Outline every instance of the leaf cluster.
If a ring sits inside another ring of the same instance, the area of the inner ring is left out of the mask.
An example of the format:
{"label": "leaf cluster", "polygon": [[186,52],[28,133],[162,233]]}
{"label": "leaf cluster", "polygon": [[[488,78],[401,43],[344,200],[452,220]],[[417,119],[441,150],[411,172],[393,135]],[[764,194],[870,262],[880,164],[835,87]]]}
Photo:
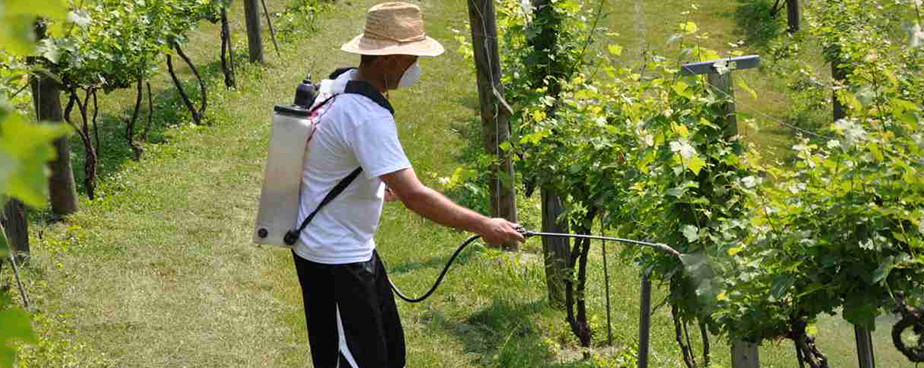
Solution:
{"label": "leaf cluster", "polygon": [[[769,290],[771,299],[791,316],[809,321],[820,313],[833,313],[841,307],[845,319],[854,324],[874,330],[876,316],[895,307],[896,297],[902,296],[920,304],[924,279],[922,248],[924,244],[924,140],[922,134],[922,87],[920,50],[906,48],[895,42],[889,26],[901,12],[890,6],[848,1],[821,1],[810,6],[811,33],[825,48],[827,57],[848,71],[846,84],[837,90],[836,96],[847,108],[847,117],[825,127],[820,136],[803,138],[793,147],[794,167],[772,169],[773,184],[757,204],[753,221],[757,231],[748,239],[749,249],[742,258],[756,260],[761,269],[758,277],[742,284],[747,287]],[[760,308],[750,308],[749,296],[736,294],[729,297],[729,303],[746,312],[754,322],[765,315]]]}
{"label": "leaf cluster", "polygon": [[[846,84],[837,89],[837,98],[847,106],[847,118],[826,126],[817,137],[802,138],[790,151],[794,161],[788,167],[766,162],[744,137],[725,125],[722,107],[731,97],[710,87],[702,77],[680,77],[674,60],[656,56],[635,68],[602,67],[607,76],[600,81],[581,73],[539,85],[529,78],[529,30],[514,6],[508,4],[506,26],[505,40],[512,51],[505,83],[517,112],[513,117],[514,137],[504,148],[516,154],[520,171],[540,185],[568,195],[568,217],[575,219],[591,206],[604,213],[605,226],[620,234],[669,244],[687,255],[681,260],[647,249],[633,248],[625,252],[670,287],[669,301],[686,320],[696,320],[730,339],[756,341],[804,336],[819,314],[841,312],[850,323],[873,329],[876,316],[894,307],[897,295],[918,304],[924,301],[924,142],[922,51],[895,42],[895,23],[907,15],[909,3],[898,2],[871,7],[866,2],[830,0],[810,6],[811,41],[825,45],[826,55],[848,69]],[[699,37],[695,23],[680,23],[675,41],[681,48],[681,56],[702,60],[718,58],[718,53],[695,46],[684,48],[684,39]],[[621,52],[619,46],[608,48],[614,54]]]}
{"label": "leaf cluster", "polygon": [[[11,107],[4,94],[0,94],[0,203],[5,203],[7,196],[16,197],[35,207],[44,206],[47,188],[46,162],[54,158],[55,152],[50,144],[52,140],[68,133],[68,127],[29,124],[22,115]],[[0,0],[0,44],[4,45],[6,55],[20,57],[31,52],[33,47],[32,26],[38,16],[52,17],[59,16],[64,12],[58,1],[35,2],[23,0]],[[9,293],[0,290],[0,363],[0,367],[11,367],[15,364],[16,349],[11,342],[35,342],[28,313],[13,305]],[[0,227],[0,260],[8,255],[9,248],[2,224]]]}
{"label": "leaf cluster", "polygon": [[218,0],[137,0],[131,1],[109,0],[72,2],[65,31],[42,40],[39,50],[46,68],[60,78],[66,90],[91,87],[108,91],[129,87],[140,79],[147,79],[157,71],[158,62],[163,55],[172,52],[173,45],[186,43],[188,31],[195,29],[201,21],[217,22],[223,2]]}

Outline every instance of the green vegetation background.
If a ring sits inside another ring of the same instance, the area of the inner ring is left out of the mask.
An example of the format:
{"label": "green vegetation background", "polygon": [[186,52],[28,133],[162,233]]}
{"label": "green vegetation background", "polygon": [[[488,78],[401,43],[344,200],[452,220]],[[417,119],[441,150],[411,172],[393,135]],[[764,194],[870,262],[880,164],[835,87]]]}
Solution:
{"label": "green vegetation background", "polygon": [[[250,233],[258,197],[272,106],[290,101],[295,85],[309,70],[317,76],[359,61],[337,48],[361,30],[366,10],[377,0],[349,0],[330,4],[316,19],[293,19],[277,57],[265,32],[267,66],[240,65],[237,91],[224,89],[218,64],[218,27],[206,23],[192,35],[188,50],[196,64],[205,66],[211,93],[210,126],[192,126],[165,75],[156,76],[157,125],[142,162],[133,162],[119,130],[132,109],[133,91],[121,91],[101,98],[104,139],[99,200],[81,202],[81,211],[64,224],[45,225],[43,214],[33,216],[33,255],[25,276],[38,312],[35,323],[43,343],[24,349],[22,367],[310,367],[300,293],[289,251],[250,245]],[[614,344],[606,347],[606,316],[600,248],[594,245],[589,273],[589,311],[595,331],[595,359],[583,362],[562,313],[547,305],[539,239],[531,239],[518,255],[505,256],[481,249],[465,253],[435,296],[422,304],[399,303],[407,334],[409,367],[510,367],[633,366],[638,333],[639,269],[610,256]],[[465,161],[480,132],[474,73],[458,51],[457,34],[469,38],[467,5],[463,1],[411,0],[425,11],[429,35],[443,42],[449,52],[440,57],[422,60],[424,75],[418,88],[391,92],[402,142],[424,184],[436,187]],[[760,29],[747,22],[747,3],[719,0],[704,0],[686,16],[687,1],[606,1],[612,40],[626,48],[620,62],[637,61],[646,50],[661,54],[677,23],[691,19],[712,36],[703,43],[725,51],[740,40],[748,40],[743,49],[758,52],[760,38],[775,29]],[[387,204],[376,243],[395,283],[411,294],[421,293],[430,285],[453,250],[467,235],[431,224],[397,204]],[[740,92],[740,111],[782,122],[787,104],[783,86],[764,69],[740,73],[760,95],[758,101]],[[835,316],[820,323],[819,345],[836,367],[856,366],[852,328]],[[668,310],[662,307],[653,314],[651,367],[682,367]],[[763,367],[797,367],[793,346],[769,343],[761,349]],[[881,367],[912,367],[892,349],[885,327],[873,333]],[[750,136],[769,150],[790,144],[789,131],[773,124]],[[246,42],[239,1],[231,15],[239,61],[246,58]],[[538,227],[538,200],[520,198],[522,223]],[[715,363],[729,367],[728,346],[717,342],[713,347]],[[283,12],[288,5],[305,1],[267,0],[271,13]],[[819,58],[807,61],[823,71]],[[81,146],[75,139],[72,150],[79,152]],[[191,83],[189,70],[179,71]],[[664,296],[656,290],[655,303]]]}

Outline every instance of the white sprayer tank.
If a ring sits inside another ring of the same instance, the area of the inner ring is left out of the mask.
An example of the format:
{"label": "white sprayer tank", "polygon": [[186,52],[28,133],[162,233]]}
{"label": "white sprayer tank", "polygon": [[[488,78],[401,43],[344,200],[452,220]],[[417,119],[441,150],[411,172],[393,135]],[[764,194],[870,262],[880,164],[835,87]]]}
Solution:
{"label": "white sprayer tank", "polygon": [[301,180],[304,160],[307,159],[307,142],[312,130],[310,110],[294,105],[289,106],[276,106],[273,116],[272,130],[266,163],[258,213],[253,238],[254,243],[259,244],[287,246],[283,240],[286,233],[295,227],[297,220]]}

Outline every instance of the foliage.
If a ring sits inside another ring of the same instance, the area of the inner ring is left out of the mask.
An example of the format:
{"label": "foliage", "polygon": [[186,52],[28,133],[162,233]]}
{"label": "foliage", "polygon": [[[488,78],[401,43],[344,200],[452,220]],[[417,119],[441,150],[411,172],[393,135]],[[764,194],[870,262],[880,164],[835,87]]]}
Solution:
{"label": "foliage", "polygon": [[[758,231],[752,233],[745,248],[734,258],[749,269],[746,279],[727,284],[729,293],[721,305],[727,311],[717,314],[732,334],[757,340],[782,336],[797,339],[818,314],[842,310],[843,317],[852,324],[873,330],[875,318],[885,311],[922,303],[924,263],[921,253],[924,242],[924,209],[922,116],[920,102],[923,95],[921,49],[908,49],[895,40],[893,27],[900,14],[908,14],[907,3],[873,5],[854,1],[814,2],[809,9],[810,36],[824,46],[826,58],[846,70],[845,84],[836,88],[837,99],[847,106],[847,117],[827,126],[818,134],[800,140],[793,148],[795,170],[771,170],[774,184],[755,206],[753,223]],[[759,292],[769,292],[771,300],[760,302]],[[808,362],[813,366],[824,366],[821,362]]]}
{"label": "foliage", "polygon": [[[813,349],[810,333],[818,315],[842,310],[845,320],[870,329],[877,314],[898,307],[897,297],[917,306],[922,300],[924,225],[924,139],[922,135],[922,51],[895,42],[895,24],[909,14],[909,2],[883,4],[871,13],[869,3],[833,1],[813,4],[810,9],[811,41],[824,45],[829,60],[836,60],[848,71],[846,85],[837,89],[837,97],[848,107],[848,116],[793,147],[794,169],[783,169],[764,163],[756,149],[722,126],[721,107],[729,98],[709,87],[702,78],[680,77],[674,61],[656,55],[638,69],[605,67],[604,83],[582,73],[560,80],[561,91],[555,94],[550,84],[536,86],[526,73],[531,55],[529,27],[500,21],[507,47],[514,47],[505,65],[507,91],[518,111],[514,118],[515,138],[506,148],[519,156],[518,166],[540,185],[569,195],[568,217],[573,220],[597,210],[603,215],[606,228],[615,228],[620,234],[668,243],[687,255],[680,260],[645,248],[628,252],[645,268],[653,267],[655,277],[671,287],[668,300],[680,321],[691,321],[731,340],[793,339],[805,354]],[[696,24],[684,21],[672,41],[679,45],[681,57],[712,61],[720,55],[698,46]],[[805,86],[805,91],[816,94],[821,90],[813,71],[805,69],[790,87]],[[793,42],[774,44],[780,60],[798,56],[800,37]],[[823,367],[823,355],[812,353],[810,365]],[[608,49],[616,56],[622,49],[615,44]],[[683,340],[682,327],[678,325],[678,341]],[[503,11],[516,12],[510,4]]]}
{"label": "foliage", "polygon": [[31,100],[31,91],[29,88],[29,67],[19,58],[9,55],[0,50],[0,98],[8,103],[10,107],[22,114],[28,114],[26,107]]}
{"label": "foliage", "polygon": [[13,55],[26,55],[32,52],[35,40],[32,30],[35,19],[39,16],[60,19],[65,16],[64,0],[50,0],[38,2],[31,2],[19,0],[5,0],[0,5],[0,45],[4,45],[4,50]]}
{"label": "foliage", "polygon": [[764,45],[769,41],[779,36],[785,29],[785,21],[784,17],[780,17],[774,12],[775,8],[780,2],[773,3],[769,0],[739,0],[739,5],[735,12],[735,19],[738,26],[743,31],[744,35],[749,43],[755,45]]}
{"label": "foliage", "polygon": [[26,204],[35,207],[44,207],[47,194],[47,170],[44,164],[55,157],[55,152],[50,143],[55,139],[65,134],[69,131],[66,127],[58,125],[37,125],[26,122],[25,118],[17,113],[8,111],[0,113],[0,162],[4,163],[0,171],[0,194],[13,196],[21,200]]}
{"label": "foliage", "polygon": [[140,79],[146,79],[156,72],[156,62],[162,54],[170,53],[174,44],[184,44],[187,40],[186,33],[195,28],[201,20],[218,22],[222,2],[218,0],[197,0],[193,1],[171,0],[137,1],[97,0],[90,2],[71,2],[70,18],[76,20],[65,34],[51,34],[48,39],[42,41],[40,51],[48,68],[63,81],[65,90],[92,87],[102,88],[106,91],[128,87]]}
{"label": "foliage", "polygon": [[316,21],[317,14],[325,5],[327,1],[317,0],[295,0],[288,4],[285,10],[277,15],[277,35],[282,42],[297,39],[314,33],[317,29]]}
{"label": "foliage", "polygon": [[[517,166],[529,185],[550,189],[567,196],[567,212],[563,215],[578,228],[589,228],[588,221],[598,215],[604,219],[604,228],[617,229],[621,234],[668,243],[687,253],[695,252],[722,255],[748,233],[746,202],[755,195],[760,183],[760,160],[754,149],[745,150],[737,137],[726,136],[718,109],[729,97],[710,89],[702,78],[678,77],[674,62],[656,55],[639,69],[599,66],[605,58],[591,58],[586,52],[592,28],[587,25],[589,13],[574,2],[555,3],[552,13],[523,9],[520,2],[502,2],[498,11],[506,97],[516,110],[512,120],[515,138],[501,147],[517,155]],[[710,318],[721,285],[702,272],[684,273],[680,260],[651,251],[635,249],[631,253],[645,266],[655,267],[656,277],[671,284],[670,302],[679,310],[681,320],[708,324],[716,333],[722,329]],[[679,44],[681,53],[700,60],[718,59],[719,54],[683,40],[702,37],[693,22],[682,22],[671,42]],[[579,320],[583,301],[583,245],[575,244],[570,263],[582,262],[569,286],[576,283]],[[575,321],[569,306],[569,322],[584,346],[586,322]],[[557,24],[557,39],[539,41],[544,25]],[[606,47],[611,56],[619,56],[623,49],[617,44]],[[601,68],[607,77],[595,78]]]}
{"label": "foliage", "polygon": [[[187,42],[186,34],[204,20],[214,23],[220,21],[221,7],[227,5],[224,0],[163,0],[141,1],[96,0],[92,1],[70,1],[66,27],[61,25],[61,20],[51,20],[39,23],[38,29],[50,28],[40,41],[38,53],[41,57],[32,58],[31,62],[52,74],[69,97],[64,119],[76,127],[85,149],[84,186],[90,198],[94,199],[99,144],[97,117],[97,91],[101,90],[106,93],[134,85],[138,85],[137,112],[141,101],[141,83],[155,73],[161,58],[165,55],[169,65],[170,57],[174,51],[184,57],[179,46]],[[135,115],[127,123],[126,136],[137,160],[143,150],[134,140]],[[206,107],[205,91],[202,92],[202,109],[197,111],[190,108],[196,122]],[[71,120],[70,112],[76,104],[80,114],[82,126]],[[91,137],[91,126],[96,136]],[[180,88],[180,94],[185,97],[184,91]],[[78,94],[82,89],[84,93],[82,97]],[[90,110],[91,97],[94,106]]]}
{"label": "foliage", "polygon": [[570,79],[585,60],[582,56],[586,51],[586,35],[590,30],[587,20],[595,15],[579,1],[570,1],[551,2],[540,10],[525,6],[523,1],[503,1],[498,6],[498,34],[504,38],[500,45],[505,97],[516,106],[530,104],[543,96],[544,87],[550,87],[554,89],[559,81]]}
{"label": "foliage", "polygon": [[[39,207],[44,206],[47,187],[47,176],[45,163],[54,157],[54,151],[49,142],[69,132],[66,127],[55,127],[27,123],[20,113],[12,109],[4,96],[0,94],[0,199],[13,196],[32,206]],[[0,44],[5,45],[5,51],[13,56],[24,55],[32,51],[33,43],[31,39],[32,26],[37,16],[59,17],[63,9],[56,1],[34,2],[18,0],[5,0],[0,3]],[[35,341],[28,314],[17,307],[11,305],[10,294],[0,291],[0,346],[0,367],[12,367],[15,362],[16,349],[9,344],[14,341],[29,342]],[[8,254],[7,238],[0,225],[0,260]]]}
{"label": "foliage", "polygon": [[[755,149],[744,149],[736,136],[726,136],[719,108],[728,97],[709,88],[701,78],[678,77],[675,65],[663,58],[656,58],[645,64],[643,74],[629,68],[604,67],[608,82],[594,83],[581,75],[563,84],[559,107],[552,116],[546,115],[544,106],[558,102],[546,97],[523,113],[518,148],[542,184],[569,195],[569,217],[597,207],[604,215],[604,227],[616,229],[621,234],[666,243],[687,254],[698,253],[718,258],[748,234],[746,203],[756,192],[760,182],[760,161]],[[720,289],[711,270],[696,262],[697,258],[684,259],[689,272],[685,272],[680,260],[653,250],[635,248],[631,250],[644,268],[653,267],[655,277],[670,284],[669,303],[677,309],[679,320],[707,324],[715,333],[722,329],[710,318]],[[715,58],[715,52],[694,46],[683,52],[705,59]],[[692,36],[696,27],[684,22],[679,28],[684,36]],[[610,47],[611,53],[619,52],[618,47]]]}
{"label": "foliage", "polygon": [[481,213],[491,213],[489,182],[490,169],[494,160],[492,156],[483,153],[483,150],[480,154],[472,153],[468,163],[464,166],[457,168],[450,177],[438,178],[445,190],[445,194],[461,205]]}
{"label": "foliage", "polygon": [[[498,27],[503,36],[502,56],[506,97],[518,110],[510,120],[514,137],[522,135],[524,118],[533,115],[556,115],[563,106],[560,97],[567,83],[584,78],[578,74],[585,62],[584,56],[593,38],[605,4],[601,0],[595,9],[585,9],[581,1],[565,1],[503,2],[499,8]],[[590,348],[593,336],[593,326],[588,321],[585,294],[589,240],[574,241],[567,258],[551,260],[547,262],[564,262],[571,276],[563,276],[564,296],[564,304],[567,314],[566,320],[583,348]],[[541,160],[531,160],[529,151],[516,149],[517,139],[513,138],[508,142],[501,143],[500,148],[518,156],[517,171],[523,173],[527,196],[537,187],[565,197],[571,188],[558,187],[543,176],[561,174],[553,170],[543,170]],[[599,210],[594,206],[579,201],[576,207],[582,210],[570,212],[562,221],[569,221],[576,232],[588,233]],[[571,135],[564,129],[551,128],[543,134],[567,140]],[[586,19],[593,19],[593,26],[588,26]],[[589,353],[585,351],[584,356],[589,358]]]}
{"label": "foliage", "polygon": [[[30,319],[28,313],[21,309],[9,307],[13,304],[10,293],[4,292],[0,294],[0,326],[4,326],[0,333],[0,367],[13,367],[16,357],[16,348],[9,343],[15,341],[31,343],[37,341],[30,325]],[[0,243],[4,242],[5,236],[0,235]]]}

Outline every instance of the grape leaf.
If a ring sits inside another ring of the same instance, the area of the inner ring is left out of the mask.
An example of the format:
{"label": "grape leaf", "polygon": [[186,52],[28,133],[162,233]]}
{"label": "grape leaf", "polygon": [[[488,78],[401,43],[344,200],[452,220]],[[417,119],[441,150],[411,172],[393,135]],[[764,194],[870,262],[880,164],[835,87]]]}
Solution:
{"label": "grape leaf", "polygon": [[747,85],[744,79],[739,77],[738,80],[738,85],[746,91],[752,96],[752,98],[756,100],[758,97],[757,93],[751,88]]}
{"label": "grape leaf", "polygon": [[871,330],[875,330],[875,319],[879,313],[878,309],[872,301],[862,297],[856,298],[848,299],[843,308],[843,315],[844,319],[853,324]]}
{"label": "grape leaf", "polygon": [[47,182],[46,163],[55,158],[56,152],[50,143],[55,139],[65,135],[70,131],[70,127],[62,124],[34,124],[26,122],[22,116],[15,112],[10,112],[0,122],[0,167],[0,193],[5,193],[18,198],[28,205],[36,208],[45,207],[47,194]]}
{"label": "grape leaf", "polygon": [[6,310],[0,311],[0,326],[4,326],[0,331],[0,367],[12,367],[14,362],[17,348],[9,343],[16,341],[30,343],[35,343],[37,341],[31,327],[28,313],[18,308],[12,308]]}
{"label": "grape leaf", "polygon": [[872,283],[879,283],[887,278],[892,269],[896,266],[896,260],[894,256],[890,256],[885,258],[878,268],[874,271],[873,276]]}
{"label": "grape leaf", "polygon": [[690,225],[685,225],[683,228],[682,232],[683,234],[687,239],[691,243],[696,241],[699,240],[698,229],[696,226]]}
{"label": "grape leaf", "polygon": [[695,175],[699,175],[700,171],[705,167],[706,163],[707,162],[698,155],[693,155],[689,161],[688,167]]}
{"label": "grape leaf", "polygon": [[0,0],[0,44],[5,51],[17,55],[25,55],[31,52],[35,44],[32,38],[34,21],[37,15],[52,18],[59,18],[64,16],[65,5],[63,0],[44,0],[40,1],[24,0]]}
{"label": "grape leaf", "polygon": [[771,287],[771,294],[775,300],[779,300],[787,293],[788,289],[792,287],[796,280],[795,278],[789,275],[781,275],[776,278],[773,283]]}
{"label": "grape leaf", "polygon": [[67,19],[68,21],[76,24],[82,28],[88,27],[92,21],[91,16],[85,11],[78,9],[72,11],[67,14]]}

